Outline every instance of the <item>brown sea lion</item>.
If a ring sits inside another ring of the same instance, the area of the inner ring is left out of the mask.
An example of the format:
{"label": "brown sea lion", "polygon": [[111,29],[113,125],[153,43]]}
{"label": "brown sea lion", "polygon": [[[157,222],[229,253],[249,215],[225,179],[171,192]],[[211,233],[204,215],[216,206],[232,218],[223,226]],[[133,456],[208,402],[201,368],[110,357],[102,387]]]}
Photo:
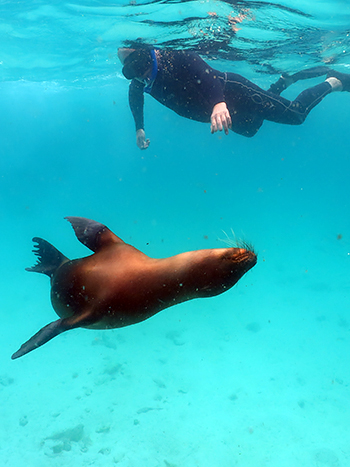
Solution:
{"label": "brown sea lion", "polygon": [[94,329],[104,329],[117,328],[134,324],[147,319],[165,308],[194,298],[215,296],[224,292],[233,286],[250,269],[257,263],[256,254],[245,244],[235,247],[193,251],[162,259],[150,258],[132,246],[127,244],[105,226],[92,220],[78,217],[67,217],[80,241],[95,253],[90,256],[73,260],[67,258],[48,242],[40,238],[33,238],[36,250],[32,250],[38,257],[38,264],[26,270],[47,274],[51,279],[51,302],[60,319],[45,326],[25,343],[12,355],[12,359],[18,358],[42,345],[62,332],[79,327]]}

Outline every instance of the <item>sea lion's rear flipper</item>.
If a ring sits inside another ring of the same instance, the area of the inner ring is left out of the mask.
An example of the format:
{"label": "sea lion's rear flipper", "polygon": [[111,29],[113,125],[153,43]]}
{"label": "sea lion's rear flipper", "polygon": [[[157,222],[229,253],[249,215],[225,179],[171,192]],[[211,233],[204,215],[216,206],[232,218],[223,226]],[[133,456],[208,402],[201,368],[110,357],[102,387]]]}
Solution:
{"label": "sea lion's rear flipper", "polygon": [[21,346],[19,350],[12,355],[11,359],[16,359],[32,351],[41,346],[61,333],[74,328],[85,326],[92,324],[96,321],[90,308],[84,312],[83,313],[66,318],[57,320],[45,326]]}
{"label": "sea lion's rear flipper", "polygon": [[35,243],[33,252],[38,258],[37,263],[32,267],[26,269],[27,271],[34,272],[42,273],[52,277],[55,272],[61,265],[70,260],[66,257],[52,245],[44,239],[38,237],[34,237],[33,242]]}
{"label": "sea lion's rear flipper", "polygon": [[62,326],[62,319],[53,322],[45,326],[20,347],[20,349],[12,355],[11,359],[16,359],[35,349],[44,344],[50,340],[54,337],[66,330]]}
{"label": "sea lion's rear flipper", "polygon": [[95,253],[101,248],[109,245],[115,243],[125,243],[120,238],[116,236],[113,232],[104,225],[95,221],[80,217],[65,217],[71,224],[78,239],[82,243]]}

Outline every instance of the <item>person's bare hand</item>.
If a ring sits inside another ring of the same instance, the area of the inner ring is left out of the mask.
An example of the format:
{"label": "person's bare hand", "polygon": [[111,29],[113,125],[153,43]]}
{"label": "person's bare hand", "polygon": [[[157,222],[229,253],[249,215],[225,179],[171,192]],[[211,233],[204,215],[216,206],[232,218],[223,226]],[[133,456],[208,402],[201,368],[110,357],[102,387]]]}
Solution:
{"label": "person's bare hand", "polygon": [[212,134],[218,131],[222,131],[224,129],[226,135],[228,135],[230,129],[232,125],[231,117],[225,102],[222,102],[215,105],[212,112],[211,117],[211,132]]}
{"label": "person's bare hand", "polygon": [[142,150],[146,149],[148,148],[150,144],[150,140],[148,139],[146,139],[145,132],[143,129],[139,129],[136,133],[136,143],[138,147]]}

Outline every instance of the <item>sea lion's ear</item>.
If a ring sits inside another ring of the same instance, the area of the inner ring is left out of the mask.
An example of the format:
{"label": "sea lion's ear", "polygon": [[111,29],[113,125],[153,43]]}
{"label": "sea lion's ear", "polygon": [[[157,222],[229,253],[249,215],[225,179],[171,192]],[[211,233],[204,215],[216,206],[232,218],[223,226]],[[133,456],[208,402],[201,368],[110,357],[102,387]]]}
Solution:
{"label": "sea lion's ear", "polygon": [[90,249],[94,252],[113,243],[125,243],[104,225],[95,221],[80,217],[65,217],[71,224],[77,237],[79,241]]}

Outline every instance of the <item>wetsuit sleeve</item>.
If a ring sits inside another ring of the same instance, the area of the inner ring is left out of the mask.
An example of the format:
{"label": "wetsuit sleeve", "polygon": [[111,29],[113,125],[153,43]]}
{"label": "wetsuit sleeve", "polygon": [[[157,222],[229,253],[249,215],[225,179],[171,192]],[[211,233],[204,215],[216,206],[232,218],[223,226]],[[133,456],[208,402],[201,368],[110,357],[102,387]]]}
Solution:
{"label": "wetsuit sleeve", "polygon": [[202,89],[202,93],[206,95],[209,101],[212,108],[217,104],[221,102],[225,102],[224,92],[223,85],[223,80],[218,78],[224,74],[216,70],[211,67],[198,55],[194,53],[191,53],[188,61],[190,62],[191,73],[198,77],[199,82]]}
{"label": "wetsuit sleeve", "polygon": [[143,90],[144,88],[144,84],[134,79],[130,82],[129,91],[129,104],[135,123],[136,131],[140,129],[144,129],[144,110],[143,112],[144,104],[144,94]]}

